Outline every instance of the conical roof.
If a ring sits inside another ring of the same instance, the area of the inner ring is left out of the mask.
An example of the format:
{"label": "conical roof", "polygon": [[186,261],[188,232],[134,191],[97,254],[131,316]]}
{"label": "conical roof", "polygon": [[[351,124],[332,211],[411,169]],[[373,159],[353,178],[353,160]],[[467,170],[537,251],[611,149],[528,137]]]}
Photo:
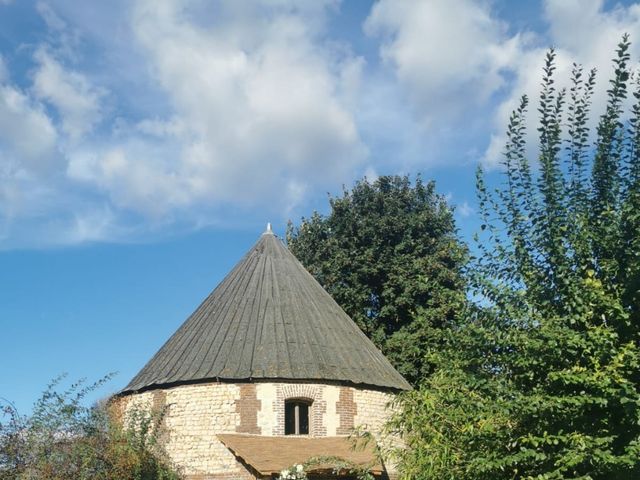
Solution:
{"label": "conical roof", "polygon": [[226,277],[133,379],[121,393],[127,393],[163,386],[211,380],[244,380],[259,379],[336,381],[402,390],[412,388],[350,318],[275,235],[269,229]]}

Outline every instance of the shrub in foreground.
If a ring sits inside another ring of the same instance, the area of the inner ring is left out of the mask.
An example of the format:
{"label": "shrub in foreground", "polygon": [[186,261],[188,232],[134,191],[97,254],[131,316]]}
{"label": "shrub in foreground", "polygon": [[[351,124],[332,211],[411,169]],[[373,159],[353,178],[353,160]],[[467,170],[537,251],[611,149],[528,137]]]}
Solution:
{"label": "shrub in foreground", "polygon": [[163,412],[140,409],[130,412],[124,425],[114,414],[114,405],[104,401],[90,407],[84,406],[85,397],[108,380],[110,376],[90,385],[80,381],[62,393],[58,391],[62,376],[49,384],[30,415],[22,416],[10,402],[2,405],[0,412],[0,480],[174,480],[181,478],[168,459],[161,445]]}

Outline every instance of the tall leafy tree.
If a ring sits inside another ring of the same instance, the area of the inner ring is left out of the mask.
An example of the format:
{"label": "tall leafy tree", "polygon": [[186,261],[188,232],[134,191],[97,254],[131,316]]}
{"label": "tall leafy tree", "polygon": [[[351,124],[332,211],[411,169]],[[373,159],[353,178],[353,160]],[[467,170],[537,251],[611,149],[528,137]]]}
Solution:
{"label": "tall leafy tree", "polygon": [[[510,119],[503,163],[503,180],[497,189],[490,189],[481,170],[478,174],[477,193],[484,223],[477,243],[480,253],[467,272],[478,304],[471,307],[464,321],[449,331],[449,344],[426,388],[400,398],[402,412],[389,425],[389,430],[403,436],[409,448],[398,451],[405,478],[444,479],[640,479],[640,197],[639,193],[640,145],[640,77],[630,75],[629,37],[624,36],[616,51],[605,111],[600,115],[592,146],[588,123],[596,73],[574,64],[569,90],[555,87],[555,51],[547,53],[538,110],[538,163],[529,162],[525,140],[528,100],[525,96]],[[633,97],[628,121],[624,116],[630,89]]]}
{"label": "tall leafy tree", "polygon": [[287,234],[289,248],[409,381],[416,383],[429,373],[428,351],[439,348],[439,331],[452,321],[464,301],[464,289],[461,271],[466,251],[457,239],[452,212],[443,197],[436,194],[434,182],[424,184],[419,177],[413,182],[406,176],[382,176],[372,182],[365,180],[357,182],[351,190],[344,190],[342,196],[330,199],[331,212],[325,216],[315,213],[295,228],[290,222]]}

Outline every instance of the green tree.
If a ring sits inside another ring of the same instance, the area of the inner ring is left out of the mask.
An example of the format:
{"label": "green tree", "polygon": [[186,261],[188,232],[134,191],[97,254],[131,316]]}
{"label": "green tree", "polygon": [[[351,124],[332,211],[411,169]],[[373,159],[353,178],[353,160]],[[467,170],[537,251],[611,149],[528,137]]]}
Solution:
{"label": "green tree", "polygon": [[[640,281],[640,77],[631,75],[629,67],[629,38],[625,35],[617,49],[606,108],[598,120],[594,145],[590,144],[589,113],[595,82],[595,70],[585,74],[581,66],[574,65],[569,90],[555,87],[555,54],[552,49],[546,56],[539,107],[539,152],[536,166],[528,161],[525,137],[526,96],[510,117],[500,187],[490,190],[481,171],[477,176],[479,204],[484,223],[477,244],[480,253],[469,269],[469,278],[477,304],[470,307],[465,320],[448,332],[449,345],[437,361],[440,366],[424,388],[398,399],[402,410],[387,427],[403,437],[410,448],[397,451],[406,479],[640,479]],[[634,88],[629,120],[623,120],[629,85]]]}
{"label": "green tree", "polygon": [[424,185],[419,176],[413,184],[407,176],[383,176],[372,182],[365,180],[357,182],[351,191],[345,189],[341,197],[330,198],[331,212],[325,216],[315,213],[296,228],[290,222],[287,234],[289,248],[409,381],[415,383],[427,375],[431,367],[425,360],[430,350],[439,348],[438,331],[452,321],[464,301],[464,287],[461,273],[466,251],[457,239],[452,212],[443,197],[436,194],[433,181]]}

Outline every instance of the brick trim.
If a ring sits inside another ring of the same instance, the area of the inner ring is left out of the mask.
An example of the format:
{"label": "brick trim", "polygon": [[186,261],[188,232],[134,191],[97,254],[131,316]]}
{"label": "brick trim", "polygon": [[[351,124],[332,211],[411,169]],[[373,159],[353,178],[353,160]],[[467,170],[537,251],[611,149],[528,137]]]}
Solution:
{"label": "brick trim", "polygon": [[323,397],[323,392],[322,387],[318,385],[300,384],[283,384],[277,386],[276,397],[272,406],[276,419],[276,423],[273,429],[272,435],[284,435],[285,413],[285,401],[289,399],[306,399],[311,401],[309,424],[309,436],[327,436],[327,431],[325,422],[326,406],[326,402]]}
{"label": "brick trim", "polygon": [[337,435],[347,435],[351,433],[354,428],[355,417],[357,414],[357,405],[354,400],[354,390],[350,387],[340,387],[339,400],[336,404],[336,413],[339,415],[340,421],[339,425],[336,431]]}
{"label": "brick trim", "polygon": [[257,392],[256,385],[252,383],[247,383],[243,384],[239,384],[240,391],[239,395],[239,399],[235,400],[236,411],[239,415],[240,420],[236,427],[236,432],[240,433],[259,434],[263,433],[258,425],[257,420],[258,411],[261,411],[261,401],[257,397]]}
{"label": "brick trim", "polygon": [[152,410],[155,412],[160,412],[165,408],[166,404],[166,399],[167,393],[163,390],[154,390],[152,396]]}

